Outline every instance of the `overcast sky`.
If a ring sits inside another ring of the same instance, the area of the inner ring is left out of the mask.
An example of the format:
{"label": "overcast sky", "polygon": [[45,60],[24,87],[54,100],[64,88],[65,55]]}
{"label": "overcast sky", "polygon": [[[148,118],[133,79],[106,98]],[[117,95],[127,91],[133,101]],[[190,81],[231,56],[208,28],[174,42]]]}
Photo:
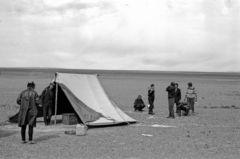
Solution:
{"label": "overcast sky", "polygon": [[240,71],[240,0],[0,0],[0,67],[54,67],[84,69],[149,70],[184,71]]}

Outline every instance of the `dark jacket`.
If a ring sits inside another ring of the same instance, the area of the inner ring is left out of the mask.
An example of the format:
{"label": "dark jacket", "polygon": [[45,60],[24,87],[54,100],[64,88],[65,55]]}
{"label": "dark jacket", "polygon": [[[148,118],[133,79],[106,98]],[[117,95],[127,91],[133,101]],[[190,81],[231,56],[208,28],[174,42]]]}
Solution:
{"label": "dark jacket", "polygon": [[175,88],[175,102],[178,103],[181,99],[181,91],[178,87],[176,90]]}
{"label": "dark jacket", "polygon": [[155,90],[151,91],[152,90],[148,90],[148,100],[152,102],[154,101],[155,97]]}
{"label": "dark jacket", "polygon": [[20,127],[24,125],[28,125],[36,127],[36,119],[38,111],[37,110],[38,101],[38,93],[33,90],[29,88],[28,89],[20,93],[20,94],[17,99],[17,104],[21,105],[20,106],[20,108],[18,118],[18,126]]}
{"label": "dark jacket", "polygon": [[168,98],[170,99],[171,98],[175,98],[175,87],[173,86],[168,86],[166,89],[166,90],[168,93]]}
{"label": "dark jacket", "polygon": [[134,103],[134,106],[145,105],[142,99],[138,98],[137,98]]}
{"label": "dark jacket", "polygon": [[54,103],[55,95],[53,89],[51,90],[50,91],[49,87],[48,87],[44,89],[41,95],[41,102],[44,108],[45,107],[50,106],[51,107]]}

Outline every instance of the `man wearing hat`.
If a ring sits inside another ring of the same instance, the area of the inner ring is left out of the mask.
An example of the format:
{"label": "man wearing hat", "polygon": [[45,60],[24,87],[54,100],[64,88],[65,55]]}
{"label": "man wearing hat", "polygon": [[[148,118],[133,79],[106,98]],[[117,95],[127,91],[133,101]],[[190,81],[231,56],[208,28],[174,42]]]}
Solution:
{"label": "man wearing hat", "polygon": [[36,122],[37,112],[38,114],[37,106],[40,106],[38,101],[39,97],[36,91],[34,91],[35,87],[35,83],[33,82],[27,84],[27,89],[21,92],[18,97],[17,100],[17,104],[21,105],[20,106],[20,108],[18,118],[18,126],[21,127],[21,132],[22,142],[23,144],[27,143],[26,140],[26,130],[28,124],[28,126],[29,144],[33,144],[35,143],[33,140],[33,127],[36,127]]}
{"label": "man wearing hat", "polygon": [[194,103],[197,102],[197,94],[195,88],[195,86],[194,88],[191,82],[189,82],[188,84],[187,93],[186,91],[185,101],[187,98],[187,102],[190,104],[190,108],[192,111],[193,116],[194,114]]}
{"label": "man wearing hat", "polygon": [[173,107],[174,109],[175,97],[175,83],[173,82],[171,82],[170,86],[167,87],[166,90],[168,92],[168,96],[169,110],[169,116],[166,118],[175,118],[174,114],[174,110]]}
{"label": "man wearing hat", "polygon": [[55,96],[54,89],[54,85],[55,87],[54,83],[50,83],[50,85],[44,89],[41,96],[41,100],[43,107],[43,114],[45,126],[50,125],[52,114],[52,110],[54,102]]}

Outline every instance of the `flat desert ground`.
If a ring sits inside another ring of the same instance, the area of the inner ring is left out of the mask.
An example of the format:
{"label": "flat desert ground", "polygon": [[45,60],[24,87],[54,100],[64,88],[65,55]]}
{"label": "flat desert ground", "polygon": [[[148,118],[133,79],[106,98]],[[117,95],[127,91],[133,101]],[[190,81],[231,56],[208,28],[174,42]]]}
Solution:
{"label": "flat desert ground", "polygon": [[[0,158],[5,159],[28,158],[43,159],[47,158],[54,159],[58,158],[62,159],[66,158],[99,159],[115,158],[142,159],[156,159],[160,158],[179,159],[236,159],[240,157],[240,74],[208,73],[165,73],[161,72],[157,73],[139,72],[135,73],[113,72],[100,72],[98,77],[110,99],[114,101],[120,109],[133,118],[137,120],[136,124],[91,128],[87,130],[87,135],[83,136],[68,135],[63,132],[66,130],[75,130],[75,125],[68,126],[59,123],[55,126],[44,126],[42,120],[38,119],[37,126],[34,130],[34,140],[37,144],[21,144],[20,128],[15,124],[7,123],[8,117],[18,112],[19,107],[16,103],[17,96],[22,90],[26,89],[26,83],[33,80],[36,84],[36,91],[40,94],[43,89],[49,84],[54,75],[54,72],[34,71],[35,70],[25,73],[16,71],[8,72],[5,70],[0,77]],[[178,83],[184,98],[186,91],[188,82],[192,82],[198,94],[198,102],[195,106],[196,114],[188,116],[177,117],[174,119],[168,119],[168,105],[166,87],[173,81]],[[147,114],[146,107],[143,112],[133,112],[133,102],[138,95],[142,95],[145,103],[147,103],[147,91],[150,84],[155,84],[155,106],[154,111],[156,114],[152,116]],[[160,127],[152,127],[157,124]]]}

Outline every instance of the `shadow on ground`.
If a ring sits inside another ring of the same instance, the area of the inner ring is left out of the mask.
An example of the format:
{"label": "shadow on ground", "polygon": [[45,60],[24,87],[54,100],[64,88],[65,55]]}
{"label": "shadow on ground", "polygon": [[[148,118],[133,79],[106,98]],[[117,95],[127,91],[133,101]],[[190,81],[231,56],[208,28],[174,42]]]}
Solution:
{"label": "shadow on ground", "polygon": [[10,131],[0,130],[0,138],[4,138],[15,134],[18,133],[14,131]]}
{"label": "shadow on ground", "polygon": [[35,139],[34,140],[34,141],[39,142],[45,141],[51,139],[60,137],[60,136],[56,134],[51,134],[53,135],[46,135],[38,137]]}

